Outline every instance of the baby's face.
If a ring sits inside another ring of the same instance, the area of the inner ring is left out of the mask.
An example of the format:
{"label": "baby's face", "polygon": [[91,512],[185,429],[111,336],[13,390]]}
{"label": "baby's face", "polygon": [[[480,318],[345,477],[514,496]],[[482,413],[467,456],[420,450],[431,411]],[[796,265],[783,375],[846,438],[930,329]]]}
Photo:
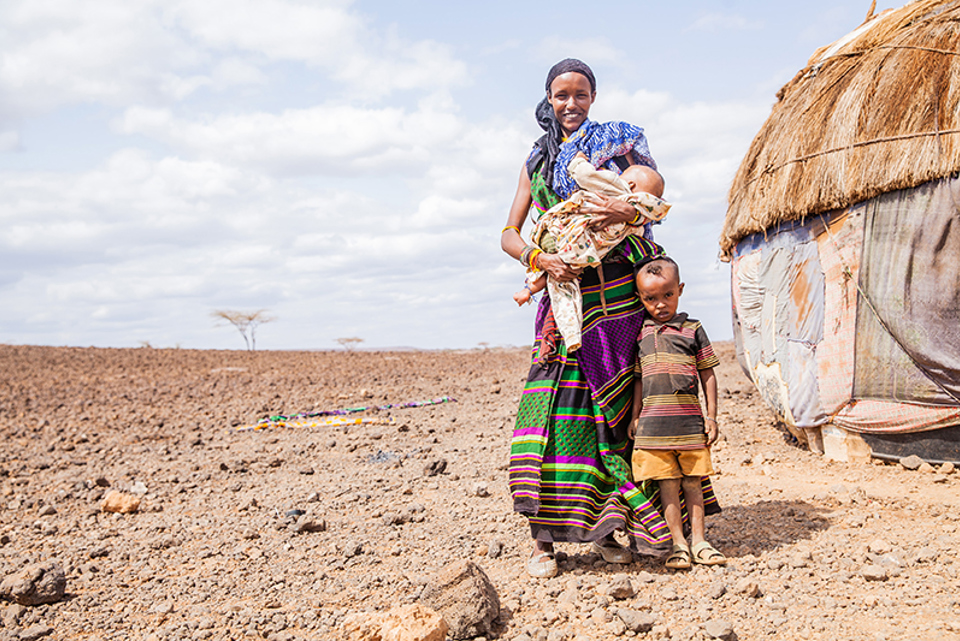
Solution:
{"label": "baby's face", "polygon": [[637,286],[641,301],[649,315],[659,324],[669,322],[676,314],[680,297],[683,291],[684,285],[675,274],[667,270],[663,270],[668,273],[657,275],[641,272],[637,277]]}

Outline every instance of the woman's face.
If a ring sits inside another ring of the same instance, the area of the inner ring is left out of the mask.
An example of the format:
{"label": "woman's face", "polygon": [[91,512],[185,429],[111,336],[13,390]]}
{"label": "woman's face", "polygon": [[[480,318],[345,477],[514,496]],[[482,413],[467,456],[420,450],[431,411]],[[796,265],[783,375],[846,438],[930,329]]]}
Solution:
{"label": "woman's face", "polygon": [[551,84],[548,100],[553,108],[557,119],[565,134],[569,135],[578,129],[588,117],[589,109],[595,98],[596,93],[592,91],[590,82],[586,76],[576,72],[568,72],[556,77]]}

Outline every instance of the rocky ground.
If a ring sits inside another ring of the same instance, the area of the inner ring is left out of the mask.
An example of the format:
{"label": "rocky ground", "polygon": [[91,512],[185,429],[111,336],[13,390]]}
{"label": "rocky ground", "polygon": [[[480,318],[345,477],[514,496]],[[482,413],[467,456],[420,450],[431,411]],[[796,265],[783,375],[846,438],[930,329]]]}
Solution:
{"label": "rocky ground", "polygon": [[[512,513],[506,478],[509,438],[528,359],[526,349],[444,352],[260,352],[88,349],[0,346],[0,577],[41,562],[55,561],[66,571],[66,595],[56,603],[34,606],[0,603],[0,639],[340,639],[347,615],[415,602],[433,573],[451,562],[470,558],[487,571],[503,606],[493,637],[519,641],[645,639],[960,639],[960,568],[956,473],[888,465],[835,464],[794,445],[759,400],[735,362],[731,345],[720,344],[720,424],[724,437],[715,449],[716,489],[725,511],[708,521],[708,537],[731,558],[729,566],[670,572],[657,559],[641,558],[629,566],[608,566],[585,546],[560,545],[561,575],[549,580],[530,579],[523,570],[530,549],[525,521]],[[238,431],[264,415],[420,400],[446,395],[457,403],[354,415],[380,418],[382,423]],[[139,497],[139,510],[128,514],[103,512],[102,501],[111,490]],[[649,622],[639,633],[626,626],[621,611]],[[614,590],[625,578],[632,590]]]}

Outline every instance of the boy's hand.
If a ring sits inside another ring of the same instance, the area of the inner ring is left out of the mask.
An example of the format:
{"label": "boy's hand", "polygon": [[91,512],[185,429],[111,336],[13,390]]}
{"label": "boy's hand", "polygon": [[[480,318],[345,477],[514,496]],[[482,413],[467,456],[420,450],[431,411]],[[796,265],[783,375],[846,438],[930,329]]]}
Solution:
{"label": "boy's hand", "polygon": [[707,438],[707,445],[710,446],[717,440],[719,432],[718,431],[718,425],[715,418],[705,418],[704,422],[705,424],[705,431]]}
{"label": "boy's hand", "polygon": [[638,419],[634,419],[628,426],[628,436],[629,440],[635,440],[637,429]]}

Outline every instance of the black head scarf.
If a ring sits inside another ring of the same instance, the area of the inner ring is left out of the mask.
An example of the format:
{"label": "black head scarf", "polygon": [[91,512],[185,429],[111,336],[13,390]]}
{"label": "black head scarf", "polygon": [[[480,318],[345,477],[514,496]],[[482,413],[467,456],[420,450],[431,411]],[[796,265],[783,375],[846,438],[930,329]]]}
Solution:
{"label": "black head scarf", "polygon": [[[544,165],[544,176],[548,185],[552,188],[555,163],[560,150],[560,145],[563,139],[563,131],[546,96],[537,105],[535,113],[538,124],[546,133],[534,145],[539,149],[539,153],[535,153],[528,165],[528,174],[532,176],[542,158]],[[579,73],[589,80],[592,92],[596,92],[596,79],[590,67],[581,61],[573,58],[568,58],[557,63],[549,70],[545,84],[546,95],[550,95],[552,82],[559,76],[571,72]]]}

